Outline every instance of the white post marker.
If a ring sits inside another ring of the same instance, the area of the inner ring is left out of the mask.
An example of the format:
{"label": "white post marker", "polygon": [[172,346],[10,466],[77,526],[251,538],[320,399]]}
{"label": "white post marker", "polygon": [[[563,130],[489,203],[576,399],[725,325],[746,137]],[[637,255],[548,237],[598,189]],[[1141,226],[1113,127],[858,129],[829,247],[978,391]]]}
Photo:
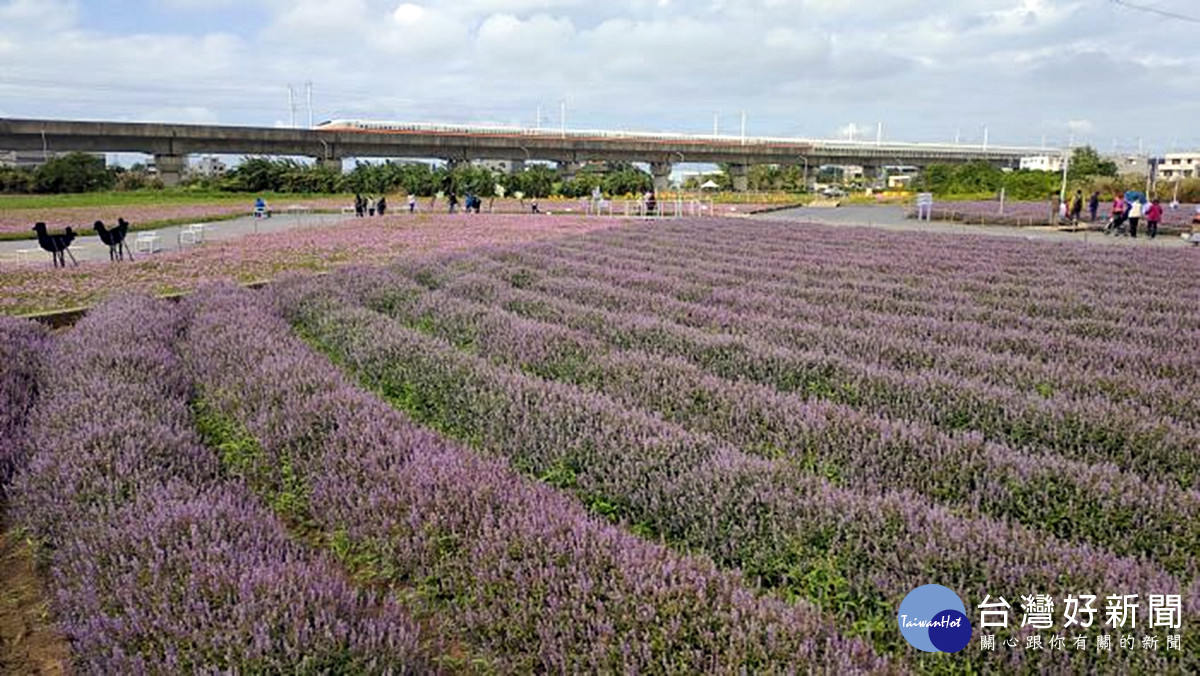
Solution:
{"label": "white post marker", "polygon": [[1060,200],[1065,202],[1066,198],[1067,190],[1068,171],[1071,155],[1070,146],[1067,147],[1069,148],[1064,151],[1062,162],[1062,175],[1060,195]]}

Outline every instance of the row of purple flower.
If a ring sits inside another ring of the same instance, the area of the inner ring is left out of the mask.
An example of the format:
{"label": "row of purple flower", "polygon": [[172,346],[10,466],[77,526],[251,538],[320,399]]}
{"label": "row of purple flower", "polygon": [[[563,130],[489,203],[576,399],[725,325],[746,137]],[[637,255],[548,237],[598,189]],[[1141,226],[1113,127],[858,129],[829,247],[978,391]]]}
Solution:
{"label": "row of purple flower", "polygon": [[[1200,608],[1200,600],[1187,583],[1138,558],[1073,543],[985,516],[962,516],[929,496],[885,489],[886,477],[873,486],[853,476],[850,486],[835,486],[817,476],[827,468],[806,466],[801,457],[809,452],[819,464],[826,437],[800,448],[759,446],[758,458],[725,442],[751,425],[771,424],[758,414],[795,414],[795,408],[730,411],[728,429],[705,429],[701,420],[740,395],[754,392],[765,407],[779,402],[764,391],[738,387],[666,359],[618,354],[587,356],[598,344],[574,341],[556,329],[514,321],[508,334],[488,307],[454,301],[458,292],[481,279],[467,280],[447,294],[425,298],[423,290],[396,278],[357,270],[331,279],[290,283],[281,294],[282,305],[298,329],[377,390],[425,422],[577,494],[587,505],[689,550],[706,552],[722,565],[740,568],[777,592],[816,602],[854,636],[895,621],[895,605],[911,587],[933,578],[974,598],[999,588],[1052,588],[1064,583],[1088,588],[1163,587],[1185,594],[1189,608]],[[404,269],[429,286],[456,284],[439,266]],[[509,284],[521,288],[535,282],[539,269],[524,262],[507,271]],[[507,307],[546,308],[554,303],[552,296],[492,299]],[[869,632],[878,650],[903,651],[895,633]],[[1008,667],[1020,665],[1021,656],[970,656],[969,660],[1009,659]],[[941,472],[940,463],[914,458],[929,473]],[[690,389],[683,376],[704,381],[709,390]],[[704,398],[721,387],[729,390],[724,402]],[[498,256],[521,258],[521,252],[501,252]],[[357,304],[394,314],[400,321]],[[1079,656],[1079,666],[1096,656]],[[672,411],[694,406],[694,413]],[[608,342],[623,344],[616,333]]]}
{"label": "row of purple flower", "polygon": [[[13,519],[36,543],[50,574],[54,608],[81,670],[109,673],[222,672],[401,673],[479,660],[501,671],[669,672],[834,669],[848,673],[885,670],[888,664],[858,642],[842,638],[814,608],[760,597],[735,574],[720,572],[702,557],[682,556],[622,532],[555,491],[417,428],[399,413],[347,383],[334,367],[291,335],[290,328],[250,291],[216,287],[178,305],[135,298],[104,304],[68,333],[52,339],[27,323],[1,320],[11,366],[0,371],[4,408],[5,467],[16,468],[9,494]],[[197,431],[197,417],[226,428],[206,447]],[[301,528],[311,546],[301,546],[282,524]],[[385,598],[363,589],[388,588]]]}
{"label": "row of purple flower", "polygon": [[[796,464],[814,466],[849,485],[908,489],[932,498],[1050,530],[1064,539],[1090,542],[1123,554],[1154,556],[1171,569],[1192,576],[1196,563],[1181,552],[1200,545],[1200,501],[1194,491],[1181,489],[1172,479],[1144,479],[1107,464],[1068,459],[1056,452],[1037,453],[982,439],[978,433],[943,432],[913,419],[891,420],[874,412],[888,409],[877,404],[857,407],[835,402],[844,385],[837,382],[780,392],[773,386],[739,380],[735,370],[705,361],[701,351],[683,342],[695,333],[646,317],[640,326],[634,314],[605,310],[542,289],[543,280],[519,290],[501,281],[518,268],[498,266],[490,277],[475,273],[440,280],[443,289],[430,292],[405,277],[383,271],[357,270],[335,277],[337,284],[356,287],[360,300],[411,327],[467,348],[482,357],[543,377],[561,380],[611,396],[625,406],[648,409],[668,420],[759,455],[783,457]],[[1062,504],[1072,504],[1080,519],[1068,522],[1051,519]],[[1111,522],[1133,519],[1135,536],[1112,530]],[[487,267],[484,259],[457,259],[453,265]],[[764,336],[746,343],[771,353]],[[591,301],[604,302],[603,292],[592,286]],[[666,308],[672,299],[659,296],[660,307]],[[680,339],[668,344],[662,337],[673,334]],[[417,268],[410,271],[416,278],[429,269]],[[930,463],[943,469],[931,474]]]}
{"label": "row of purple flower", "polygon": [[[8,497],[13,521],[34,543],[49,574],[52,605],[80,672],[123,673],[350,671],[401,672],[424,670],[417,654],[416,626],[396,604],[354,588],[325,557],[296,544],[279,521],[237,482],[224,476],[214,453],[200,444],[188,405],[189,387],[174,347],[186,325],[179,308],[162,301],[127,299],[98,308],[71,331],[53,340],[43,338],[0,371],[4,392],[36,392],[36,402],[6,396],[4,410],[23,410],[25,415],[6,421],[4,438],[13,440],[4,460],[15,471]],[[30,336],[29,325],[3,319],[3,344]]]}

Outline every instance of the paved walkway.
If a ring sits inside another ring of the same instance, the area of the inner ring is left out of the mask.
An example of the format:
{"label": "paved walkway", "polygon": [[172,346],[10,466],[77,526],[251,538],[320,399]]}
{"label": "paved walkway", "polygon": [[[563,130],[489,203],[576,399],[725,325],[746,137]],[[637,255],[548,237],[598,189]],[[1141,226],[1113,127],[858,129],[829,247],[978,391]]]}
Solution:
{"label": "paved walkway", "polygon": [[[302,227],[325,226],[353,218],[353,215],[331,214],[316,214],[308,212],[280,212],[270,218],[255,218],[251,216],[203,224],[203,241],[217,241],[233,239],[252,234],[279,232]],[[50,254],[42,250],[35,240],[0,241],[0,265],[50,263]],[[156,230],[127,233],[126,244],[133,251],[135,259],[145,254],[136,250],[138,235],[149,232],[158,233],[155,252],[176,251],[194,246],[184,235],[187,225],[160,228]],[[108,260],[109,254],[108,249],[92,231],[88,229],[86,237],[81,232],[69,250],[77,261]]]}
{"label": "paved walkway", "polygon": [[1179,247],[1189,245],[1177,235],[1163,235],[1153,240],[1140,235],[1137,239],[1102,235],[1099,231],[1064,232],[1052,227],[1018,227],[998,225],[969,225],[948,221],[923,222],[905,217],[906,209],[902,207],[884,206],[848,206],[835,208],[799,208],[755,216],[756,219],[816,223],[826,225],[872,227],[888,230],[1018,237],[1033,241],[1071,241],[1083,243],[1117,246],[1138,246]]}

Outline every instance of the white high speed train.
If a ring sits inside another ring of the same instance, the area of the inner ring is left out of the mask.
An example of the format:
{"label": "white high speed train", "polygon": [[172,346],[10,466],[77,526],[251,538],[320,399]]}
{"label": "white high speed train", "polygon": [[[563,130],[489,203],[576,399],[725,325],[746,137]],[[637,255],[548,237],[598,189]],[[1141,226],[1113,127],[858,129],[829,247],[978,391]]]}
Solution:
{"label": "white high speed train", "polygon": [[377,121],[339,119],[322,122],[314,127],[316,130],[346,132],[416,134],[426,133],[486,137],[523,137],[566,138],[596,140],[638,140],[654,142],[693,143],[765,144],[778,145],[784,144],[807,145],[809,141],[793,138],[746,137],[722,135],[708,135],[600,130],[557,129],[551,128],[533,129],[499,125],[478,125]]}
{"label": "white high speed train", "polygon": [[987,155],[1017,156],[1034,152],[1047,153],[1048,149],[1016,146],[985,145],[981,146],[922,142],[907,142],[859,140],[834,140],[788,137],[747,137],[726,135],[544,128],[534,129],[501,125],[478,125],[337,119],[322,122],[313,128],[322,131],[404,134],[435,134],[474,137],[513,138],[566,138],[591,141],[615,141],[626,140],[673,145],[741,145],[770,146],[778,148],[794,148],[800,151],[855,151],[874,148],[876,153],[889,152],[960,156],[964,153]]}

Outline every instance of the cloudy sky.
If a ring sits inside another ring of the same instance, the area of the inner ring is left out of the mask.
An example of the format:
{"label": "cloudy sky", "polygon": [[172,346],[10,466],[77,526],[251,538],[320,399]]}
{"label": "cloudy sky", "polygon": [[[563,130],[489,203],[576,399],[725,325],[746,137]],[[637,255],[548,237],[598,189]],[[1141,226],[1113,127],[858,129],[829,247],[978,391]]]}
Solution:
{"label": "cloudy sky", "polygon": [[1200,4],[1194,0],[1128,0],[1158,14],[1109,0],[214,0],[0,0],[0,116],[274,125],[291,123],[287,85],[295,85],[298,123],[308,122],[304,82],[312,82],[314,117],[534,124],[540,106],[545,125],[557,126],[562,101],[571,127],[711,132],[716,115],[723,133],[740,133],[741,110],[747,112],[747,133],[835,137],[853,126],[873,139],[878,121],[892,140],[978,142],[986,125],[992,143],[1065,143],[1072,135],[1103,150],[1136,148],[1140,138],[1149,150],[1200,148],[1200,21]]}

